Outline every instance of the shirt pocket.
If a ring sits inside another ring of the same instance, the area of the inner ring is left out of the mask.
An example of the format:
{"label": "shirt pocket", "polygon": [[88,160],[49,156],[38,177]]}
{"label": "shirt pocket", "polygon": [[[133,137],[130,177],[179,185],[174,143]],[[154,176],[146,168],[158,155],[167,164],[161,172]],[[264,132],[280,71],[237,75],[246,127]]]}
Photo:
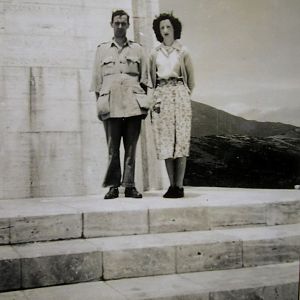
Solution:
{"label": "shirt pocket", "polygon": [[139,86],[134,86],[132,90],[135,97],[141,109],[143,109],[147,110],[150,108],[152,101],[151,97],[149,95],[145,94],[145,91]]}
{"label": "shirt pocket", "polygon": [[110,101],[110,95],[109,91],[102,91],[101,90],[100,95],[97,100],[97,114],[99,119],[102,120],[102,115],[105,115],[109,113],[110,111],[110,104],[109,99]]}
{"label": "shirt pocket", "polygon": [[127,68],[126,73],[132,75],[139,75],[139,70],[140,58],[136,56],[126,56]]}
{"label": "shirt pocket", "polygon": [[103,75],[103,76],[110,75],[115,73],[115,60],[114,58],[110,56],[111,57],[107,57],[102,60],[101,64]]}

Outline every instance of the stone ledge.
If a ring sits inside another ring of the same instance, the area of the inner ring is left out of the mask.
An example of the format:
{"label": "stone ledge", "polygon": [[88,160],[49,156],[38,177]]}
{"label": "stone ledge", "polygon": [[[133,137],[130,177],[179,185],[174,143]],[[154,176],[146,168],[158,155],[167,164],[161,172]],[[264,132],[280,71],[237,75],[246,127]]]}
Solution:
{"label": "stone ledge", "polygon": [[[95,280],[99,280],[103,276],[104,280],[179,273],[196,272],[212,270],[235,269],[260,265],[294,261],[299,260],[300,250],[300,224],[294,225],[282,225],[266,227],[176,233],[151,234],[141,235],[97,238],[50,242],[42,242],[23,245],[7,246],[0,246],[0,258],[0,266],[6,269],[2,282],[8,282],[13,278],[18,279],[14,287],[0,286],[0,290],[36,287]],[[11,261],[13,259],[14,264],[7,267],[7,261]]]}
{"label": "stone ledge", "polygon": [[280,300],[297,300],[298,290],[298,280],[299,262],[294,263],[280,264],[235,270],[215,271],[197,273],[156,276],[108,281],[105,283],[101,282],[81,283],[62,286],[33,289],[19,292],[12,292],[0,293],[0,300],[41,300],[63,299],[66,300],[124,300],[128,299],[135,300],[144,300],[148,299],[167,300],[187,299],[208,300],[251,299]]}
{"label": "stone ledge", "polygon": [[13,247],[16,252],[19,253],[22,267],[21,277],[22,288],[27,288],[79,282],[95,280],[100,280],[102,276],[102,253],[99,251],[92,245],[84,240],[74,240],[70,241],[54,242],[48,243],[39,243],[17,246]]}
{"label": "stone ledge", "polygon": [[82,237],[94,237],[154,233],[193,231],[233,227],[266,226],[271,225],[300,223],[300,195],[298,191],[290,190],[259,190],[203,188],[186,188],[186,199],[161,199],[162,191],[145,192],[143,199],[130,199],[121,197],[113,200],[103,200],[103,195],[74,197],[41,198],[8,200],[0,200],[0,244],[10,244],[75,238]]}

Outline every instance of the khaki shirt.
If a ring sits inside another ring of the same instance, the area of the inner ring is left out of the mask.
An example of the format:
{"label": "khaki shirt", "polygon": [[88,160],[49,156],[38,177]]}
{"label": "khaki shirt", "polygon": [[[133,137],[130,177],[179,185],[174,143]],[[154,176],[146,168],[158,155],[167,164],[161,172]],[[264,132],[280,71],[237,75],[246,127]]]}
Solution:
{"label": "khaki shirt", "polygon": [[100,93],[97,101],[98,115],[101,120],[112,118],[128,117],[146,114],[147,110],[142,107],[139,103],[139,99],[146,94],[140,84],[148,85],[148,63],[142,47],[137,43],[128,40],[122,48],[112,40],[101,44],[97,48],[94,62],[92,80],[90,90],[91,91]]}

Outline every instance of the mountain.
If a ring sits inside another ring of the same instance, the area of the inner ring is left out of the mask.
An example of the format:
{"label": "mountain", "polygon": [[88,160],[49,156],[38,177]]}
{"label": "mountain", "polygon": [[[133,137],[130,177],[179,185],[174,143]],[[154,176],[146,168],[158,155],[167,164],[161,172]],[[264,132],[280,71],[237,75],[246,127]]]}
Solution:
{"label": "mountain", "polygon": [[198,137],[212,135],[230,135],[235,134],[259,137],[278,136],[278,135],[283,136],[296,137],[300,138],[300,128],[292,125],[275,122],[260,122],[252,120],[247,120],[241,117],[235,116],[226,112],[196,101],[192,101],[192,109],[193,113],[192,126],[192,137]]}
{"label": "mountain", "polygon": [[211,186],[230,187],[253,188],[282,188],[291,189],[300,184],[300,139],[286,137],[282,138],[274,137],[269,137],[265,138],[233,135],[221,136],[192,137],[191,144],[190,156],[187,161],[187,165],[185,177],[185,185],[194,186]]}
{"label": "mountain", "polygon": [[230,114],[201,103],[193,102],[192,105],[193,109],[192,134],[190,155],[187,162],[184,184],[192,186],[215,186],[249,188],[284,188],[291,189],[300,184],[300,128],[288,124],[269,122],[259,122],[245,119]]}

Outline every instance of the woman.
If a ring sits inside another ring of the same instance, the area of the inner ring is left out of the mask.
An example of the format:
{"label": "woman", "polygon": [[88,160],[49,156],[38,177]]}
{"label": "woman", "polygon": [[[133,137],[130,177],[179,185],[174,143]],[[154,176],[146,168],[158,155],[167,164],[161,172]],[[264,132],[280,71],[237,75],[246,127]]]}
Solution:
{"label": "woman", "polygon": [[179,198],[184,197],[183,181],[186,165],[186,159],[189,154],[191,126],[191,116],[192,118],[190,95],[194,87],[194,81],[193,68],[190,56],[184,46],[179,43],[182,27],[181,22],[171,14],[163,13],[153,20],[153,29],[157,39],[161,44],[153,50],[150,56],[150,73],[154,91],[153,95],[154,101],[154,105],[152,109],[152,118],[155,140],[157,155],[158,159],[164,159],[170,183],[170,187],[163,197],[168,198]]}

